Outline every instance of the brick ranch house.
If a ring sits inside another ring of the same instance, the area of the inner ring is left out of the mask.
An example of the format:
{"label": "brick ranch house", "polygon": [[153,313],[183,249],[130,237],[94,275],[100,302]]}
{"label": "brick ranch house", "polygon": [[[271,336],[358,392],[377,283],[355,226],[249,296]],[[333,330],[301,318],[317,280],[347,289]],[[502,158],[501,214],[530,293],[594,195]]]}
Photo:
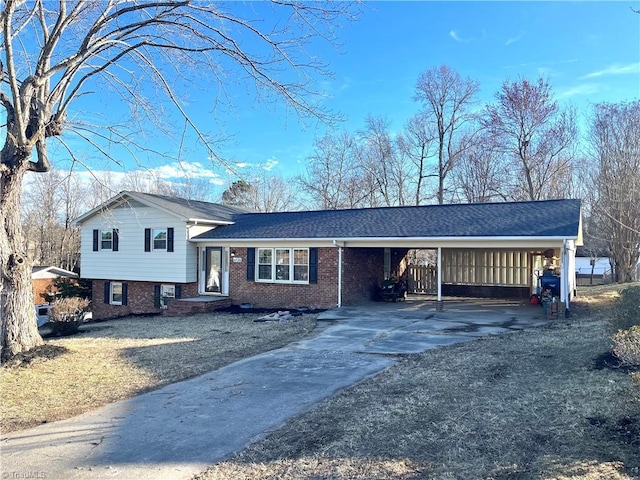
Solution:
{"label": "brick ranch house", "polygon": [[181,314],[241,304],[267,308],[331,308],[371,300],[380,282],[392,274],[403,275],[409,249],[434,249],[437,253],[437,300],[441,303],[443,295],[526,298],[536,289],[537,273],[546,262],[554,262],[561,281],[561,300],[568,307],[575,288],[575,249],[582,241],[580,200],[563,200],[401,207],[295,212],[257,213],[218,204],[125,191],[78,218],[75,223],[81,226],[81,277],[93,280],[93,319],[152,313]]}

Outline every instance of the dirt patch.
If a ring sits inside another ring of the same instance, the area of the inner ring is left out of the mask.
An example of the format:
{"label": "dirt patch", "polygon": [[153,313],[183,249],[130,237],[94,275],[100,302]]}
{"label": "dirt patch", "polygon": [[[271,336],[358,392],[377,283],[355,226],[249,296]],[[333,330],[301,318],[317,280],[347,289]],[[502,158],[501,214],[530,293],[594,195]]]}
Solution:
{"label": "dirt patch", "polygon": [[0,385],[2,389],[2,401],[0,407],[0,428],[5,432],[23,429],[39,424],[71,417],[89,410],[213,370],[247,357],[278,348],[307,336],[316,326],[316,314],[304,314],[287,323],[268,322],[258,323],[253,321],[262,315],[258,313],[233,314],[228,312],[187,317],[131,317],[82,325],[80,332],[75,336],[48,339],[44,345],[17,357],[0,368]]}
{"label": "dirt patch", "polygon": [[13,357],[3,365],[3,368],[16,368],[33,366],[33,364],[43,362],[54,359],[67,352],[69,350],[62,346],[51,345],[49,344],[44,344],[22,353],[18,354]]}
{"label": "dirt patch", "polygon": [[628,480],[640,477],[640,454],[639,433],[640,406],[631,396],[629,376],[608,368],[594,369],[594,357],[608,349],[609,343],[602,310],[608,302],[599,300],[580,309],[589,314],[575,314],[544,327],[433,350],[423,354],[407,356],[389,369],[346,390],[291,421],[265,438],[196,477],[200,480],[243,478],[270,479],[361,479],[380,478],[423,479],[537,479]]}

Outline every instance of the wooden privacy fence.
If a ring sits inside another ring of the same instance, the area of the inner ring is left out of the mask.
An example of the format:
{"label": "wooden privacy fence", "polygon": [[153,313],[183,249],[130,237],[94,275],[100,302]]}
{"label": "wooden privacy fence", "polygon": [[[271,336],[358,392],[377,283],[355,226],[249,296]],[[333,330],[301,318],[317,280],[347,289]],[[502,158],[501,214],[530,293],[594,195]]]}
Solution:
{"label": "wooden privacy fence", "polygon": [[427,266],[409,265],[408,270],[408,292],[418,294],[437,294],[437,270],[435,266]]}

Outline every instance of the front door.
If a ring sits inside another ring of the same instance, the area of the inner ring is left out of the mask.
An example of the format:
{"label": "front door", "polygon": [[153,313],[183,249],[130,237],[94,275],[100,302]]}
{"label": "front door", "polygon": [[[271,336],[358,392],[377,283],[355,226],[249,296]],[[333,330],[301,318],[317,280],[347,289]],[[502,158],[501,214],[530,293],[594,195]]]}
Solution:
{"label": "front door", "polygon": [[204,266],[204,276],[205,282],[204,287],[204,291],[208,293],[219,293],[223,292],[223,281],[224,277],[223,272],[223,251],[222,247],[206,247],[204,253],[205,257]]}

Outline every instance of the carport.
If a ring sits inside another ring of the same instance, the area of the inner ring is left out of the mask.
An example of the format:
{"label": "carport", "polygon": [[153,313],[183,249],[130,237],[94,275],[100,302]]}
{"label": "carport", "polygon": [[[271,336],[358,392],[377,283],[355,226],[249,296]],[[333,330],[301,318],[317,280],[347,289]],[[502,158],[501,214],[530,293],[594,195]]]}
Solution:
{"label": "carport", "polygon": [[[234,303],[250,303],[273,308],[303,306],[323,308],[357,304],[371,299],[382,281],[392,275],[402,276],[407,270],[409,249],[433,249],[436,253],[435,292],[438,308],[443,308],[444,296],[527,298],[536,291],[537,277],[545,267],[553,270],[559,284],[559,300],[568,310],[575,286],[575,248],[582,243],[580,200],[548,200],[544,201],[416,206],[298,212],[250,213],[235,215],[233,224],[217,227],[189,240],[199,244],[200,251],[217,248],[229,255],[223,259],[223,270],[228,267],[229,295]],[[285,273],[282,277],[272,274],[282,268]]]}

